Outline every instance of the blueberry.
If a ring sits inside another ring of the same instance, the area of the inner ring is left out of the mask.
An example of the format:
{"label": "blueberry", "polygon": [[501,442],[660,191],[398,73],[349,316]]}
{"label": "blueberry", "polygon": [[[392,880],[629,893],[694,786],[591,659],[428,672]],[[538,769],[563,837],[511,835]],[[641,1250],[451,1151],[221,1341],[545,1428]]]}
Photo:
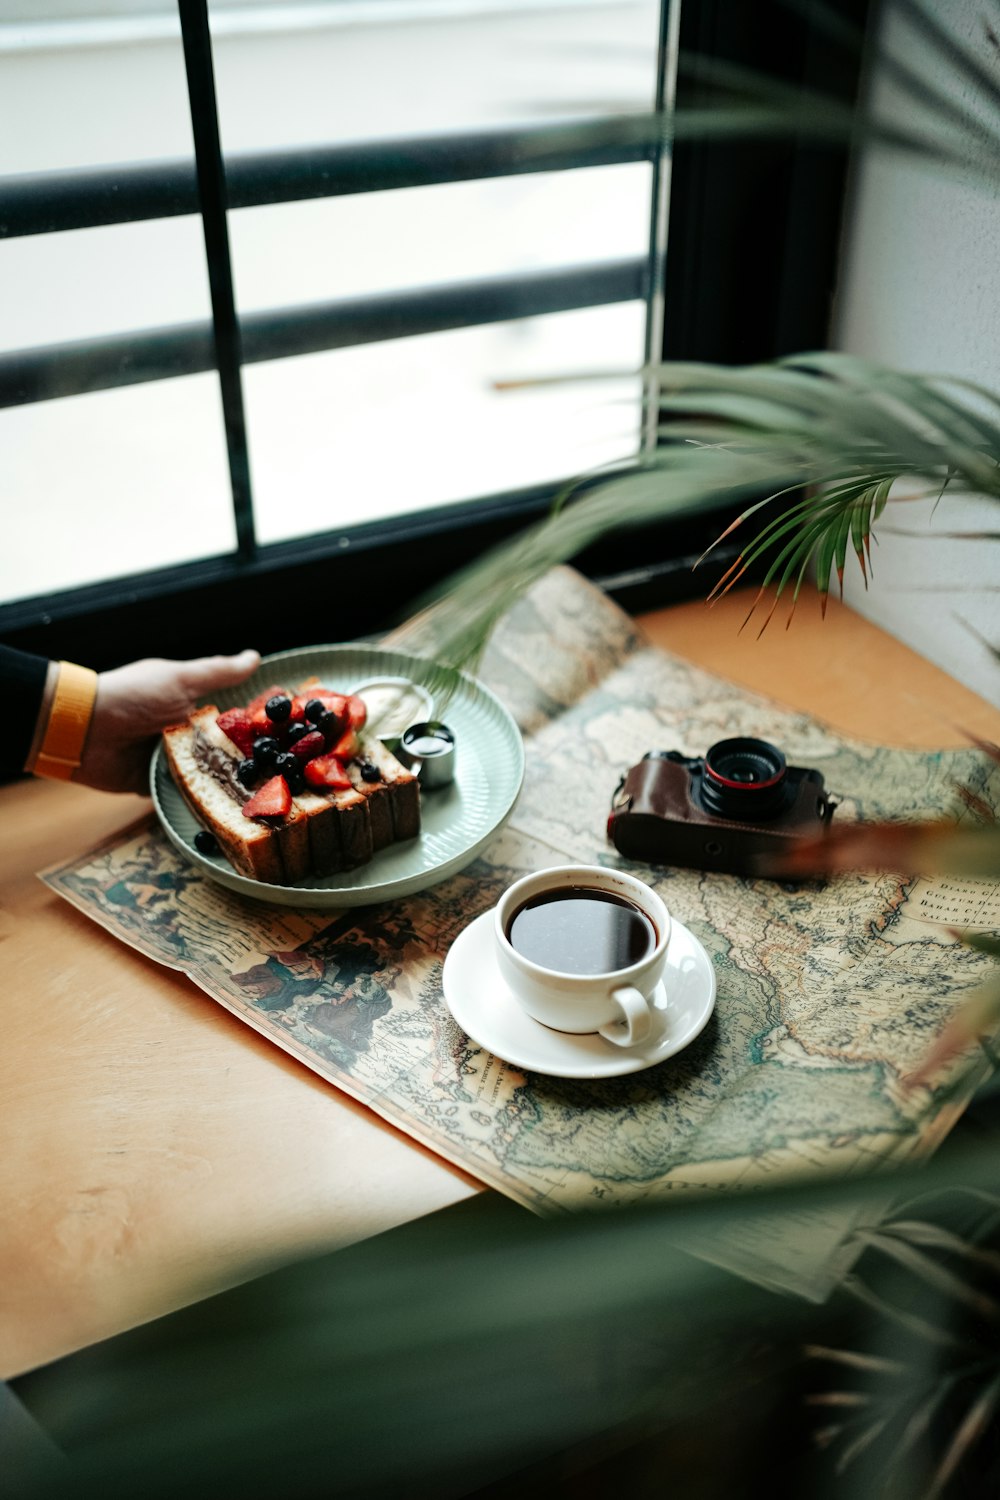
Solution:
{"label": "blueberry", "polygon": [[213,834],[207,830],[199,830],[196,834],[194,840],[195,848],[204,855],[213,855],[219,852],[218,842]]}
{"label": "blueberry", "polygon": [[326,710],[316,721],[316,727],[328,738],[332,738],[340,728],[341,720],[332,710]]}
{"label": "blueberry", "polygon": [[306,702],[304,711],[306,719],[316,724],[322,716],[327,710],[326,705],[321,701],[317,699],[313,699]]}
{"label": "blueberry", "polygon": [[287,734],[287,741],[289,745],[294,744],[306,734],[311,732],[309,724],[301,722],[295,722],[289,728]]}
{"label": "blueberry", "polygon": [[283,774],[292,796],[298,795],[305,790],[305,777],[301,763],[293,756],[294,765],[283,772]]}
{"label": "blueberry", "polygon": [[236,769],[236,776],[241,785],[248,789],[252,786],[257,777],[257,766],[255,760],[247,757],[239,762]]}
{"label": "blueberry", "polygon": [[360,763],[360,770],[362,778],[366,783],[373,783],[381,780],[381,775],[378,769],[372,762],[365,760]]}
{"label": "blueberry", "polygon": [[263,736],[253,741],[253,757],[258,767],[263,770],[267,770],[275,764],[276,758],[280,752],[280,747],[277,740],[269,736]]}
{"label": "blueberry", "polygon": [[292,708],[292,700],[286,695],[276,695],[267,700],[265,710],[269,718],[276,723],[283,723],[288,719]]}
{"label": "blueberry", "polygon": [[293,796],[301,792],[305,786],[305,780],[302,765],[298,757],[288,751],[277,756],[274,767],[275,773],[283,776]]}

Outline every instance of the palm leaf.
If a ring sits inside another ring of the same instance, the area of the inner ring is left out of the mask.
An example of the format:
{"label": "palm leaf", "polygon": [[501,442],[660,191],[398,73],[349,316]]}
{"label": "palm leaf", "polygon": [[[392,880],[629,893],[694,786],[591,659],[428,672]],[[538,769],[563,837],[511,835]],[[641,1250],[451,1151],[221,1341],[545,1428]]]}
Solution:
{"label": "palm leaf", "polygon": [[833,530],[835,556],[840,596],[843,600],[843,585],[847,553],[851,529],[851,516],[849,511],[845,511],[839,519]]}
{"label": "palm leaf", "polygon": [[977,91],[994,111],[1000,110],[1000,84],[974,51],[960,42],[950,30],[941,23],[934,13],[916,0],[894,0],[894,4],[918,34],[925,38],[931,45],[931,55],[937,60],[944,59],[953,69],[953,76],[960,85]]}
{"label": "palm leaf", "polygon": [[980,1037],[993,1035],[1000,1020],[1000,973],[990,981],[978,987],[945,1026],[919,1067],[906,1081],[911,1088],[925,1084],[956,1056],[963,1052]]}
{"label": "palm leaf", "polygon": [[976,950],[996,958],[1000,958],[1000,939],[986,932],[972,931],[958,933],[962,941]]}
{"label": "palm leaf", "polygon": [[954,1378],[945,1378],[938,1382],[937,1387],[918,1402],[906,1423],[887,1464],[887,1471],[896,1474],[928,1431],[932,1422],[950,1395],[955,1383]]}
{"label": "palm leaf", "polygon": [[956,614],[954,618],[991,653],[995,660],[1000,661],[1000,647],[986,637],[968,621]]}
{"label": "palm leaf", "polygon": [[1000,541],[1000,532],[986,531],[943,531],[925,532],[899,527],[885,527],[884,534],[923,540]]}
{"label": "palm leaf", "polygon": [[842,1289],[849,1296],[886,1321],[932,1346],[952,1350],[965,1348],[965,1343],[945,1328],[905,1308],[901,1308],[879,1296],[858,1276],[847,1276],[842,1284]]}
{"label": "palm leaf", "polygon": [[936,1472],[922,1500],[938,1500],[959,1466],[986,1431],[1000,1401],[1000,1375],[997,1375],[971,1404],[964,1420],[955,1435]]}
{"label": "palm leaf", "polygon": [[882,1358],[862,1351],[847,1350],[817,1345],[807,1345],[803,1352],[807,1358],[829,1361],[868,1373],[900,1374],[904,1368],[899,1361]]}
{"label": "palm leaf", "polygon": [[987,1270],[1000,1274],[1000,1252],[983,1249],[973,1242],[935,1223],[918,1220],[893,1219],[883,1224],[883,1232],[904,1238],[915,1244],[935,1248],[967,1260]]}
{"label": "palm leaf", "polygon": [[882,1434],[888,1426],[891,1420],[891,1415],[877,1419],[871,1423],[847,1445],[839,1458],[836,1468],[837,1474],[843,1474],[853,1461],[869,1448]]}
{"label": "palm leaf", "polygon": [[943,821],[930,823],[865,823],[833,825],[822,837],[802,842],[767,869],[770,874],[822,876],[861,870],[884,870],[909,876],[946,874],[995,880],[1000,873],[1000,828],[993,826],[972,828]]}
{"label": "palm leaf", "polygon": [[930,1286],[968,1307],[980,1316],[995,1322],[1000,1318],[1000,1308],[995,1300],[971,1285],[958,1274],[952,1271],[911,1243],[883,1232],[860,1230],[852,1237],[858,1242],[892,1259]]}
{"label": "palm leaf", "polygon": [[[992,189],[995,184],[997,151],[1000,146],[1000,80],[975,49],[963,42],[926,7],[913,0],[894,0],[894,15],[902,20],[907,34],[897,46],[900,27],[883,27],[870,50],[869,66],[895,87],[896,96],[889,109],[866,102],[855,105],[821,89],[807,89],[721,59],[680,53],[678,71],[697,93],[697,102],[665,112],[609,114],[607,99],[574,100],[574,114],[606,117],[581,121],[574,132],[582,147],[627,142],[658,154],[679,140],[780,139],[836,145],[884,147],[929,167],[962,168]],[[866,37],[832,6],[816,0],[781,0],[785,7],[806,17],[812,29],[853,60],[865,58]],[[991,40],[991,29],[984,22],[984,39]]]}
{"label": "palm leaf", "polygon": [[[721,534],[726,537],[755,517],[764,522],[712,593],[724,592],[771,551],[765,582],[780,594],[799,587],[809,558],[815,560],[821,595],[825,600],[834,566],[842,587],[848,547],[852,545],[866,579],[874,527],[884,513],[893,484],[902,479],[938,486],[951,478],[955,487],[1000,500],[1000,416],[971,410],[979,395],[954,389],[932,377],[903,374],[855,357],[819,351],[764,365],[733,369],[693,363],[653,365],[636,373],[659,389],[665,442],[632,468],[621,466],[565,490],[551,515],[479,560],[422,603],[418,621],[410,622],[408,644],[450,666],[474,665],[499,616],[515,598],[555,564],[567,561],[610,531],[678,515],[749,501],[739,518]],[[592,372],[574,379],[608,379],[608,372]]]}

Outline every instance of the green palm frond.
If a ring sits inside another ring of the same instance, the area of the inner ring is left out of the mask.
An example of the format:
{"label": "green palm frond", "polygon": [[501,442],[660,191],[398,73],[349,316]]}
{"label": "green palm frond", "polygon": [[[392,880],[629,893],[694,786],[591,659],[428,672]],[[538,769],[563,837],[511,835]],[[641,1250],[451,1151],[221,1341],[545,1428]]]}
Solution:
{"label": "green palm frond", "polygon": [[893,98],[855,103],[821,88],[806,87],[718,58],[680,51],[677,63],[687,102],[668,111],[629,112],[600,99],[572,101],[573,112],[589,117],[568,128],[581,148],[628,144],[656,153],[688,140],[796,140],[803,144],[859,147],[873,144],[930,167],[962,172],[985,187],[995,186],[997,152],[1000,147],[1000,43],[985,14],[980,21],[980,49],[968,45],[921,0],[891,0],[882,8],[888,22],[870,39],[824,0],[779,0],[784,8],[805,18],[824,44],[857,66],[863,57],[873,76],[892,86]]}
{"label": "green palm frond", "polygon": [[[846,1290],[875,1316],[868,1329],[872,1347],[806,1345],[805,1358],[834,1367],[839,1383],[807,1397],[808,1404],[823,1411],[838,1407],[844,1415],[833,1426],[823,1425],[815,1434],[816,1445],[838,1451],[837,1472],[851,1472],[863,1493],[909,1494],[928,1500],[954,1493],[980,1493],[976,1482],[995,1464],[995,1448],[983,1453],[1000,1399],[1000,1363],[995,1336],[999,1309],[995,1297],[1000,1258],[996,1248],[997,1197],[984,1192],[961,1229],[946,1220],[956,1212],[950,1195],[929,1195],[937,1201],[924,1203],[927,1219],[900,1218],[896,1207],[854,1238],[866,1251]],[[858,1474],[858,1461],[865,1456],[868,1472]]]}
{"label": "green palm frond", "polygon": [[892,1259],[915,1276],[955,1300],[967,1306],[980,1317],[995,1323],[1000,1317],[1000,1307],[994,1298],[966,1280],[961,1272],[952,1270],[943,1260],[929,1254],[913,1242],[917,1237],[911,1233],[906,1233],[897,1225],[894,1233],[878,1231],[858,1231],[855,1237],[858,1242]]}
{"label": "green palm frond", "polygon": [[[475,562],[426,603],[402,634],[408,645],[453,668],[474,665],[495,623],[511,602],[555,564],[567,561],[607,533],[676,515],[750,502],[722,536],[756,528],[734,564],[710,591],[713,598],[726,592],[755,565],[768,562],[755,607],[768,591],[795,599],[812,564],[824,604],[835,571],[841,588],[849,550],[868,581],[874,529],[898,480],[932,496],[947,489],[1000,499],[1000,409],[974,390],[941,377],[906,374],[847,355],[819,352],[741,369],[682,363],[653,366],[640,373],[659,405],[660,445],[638,461],[570,487],[544,519]],[[597,372],[573,380],[610,378]]]}

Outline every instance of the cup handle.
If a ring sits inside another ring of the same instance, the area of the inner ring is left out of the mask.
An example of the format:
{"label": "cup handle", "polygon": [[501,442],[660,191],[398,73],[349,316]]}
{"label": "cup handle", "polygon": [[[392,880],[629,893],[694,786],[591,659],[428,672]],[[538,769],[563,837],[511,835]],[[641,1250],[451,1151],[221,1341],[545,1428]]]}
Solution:
{"label": "cup handle", "polygon": [[629,986],[613,991],[613,997],[622,1014],[620,1019],[598,1028],[599,1034],[607,1040],[619,1046],[631,1046],[645,1040],[649,1035],[652,1019],[650,1002],[636,988]]}

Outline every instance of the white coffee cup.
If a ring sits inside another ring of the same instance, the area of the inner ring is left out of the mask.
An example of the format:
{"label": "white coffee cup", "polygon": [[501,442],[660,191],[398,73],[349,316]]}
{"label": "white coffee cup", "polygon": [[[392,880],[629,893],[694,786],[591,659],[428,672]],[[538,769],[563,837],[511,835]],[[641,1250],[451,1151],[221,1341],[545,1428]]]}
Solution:
{"label": "white coffee cup", "polygon": [[529,874],[508,888],[494,910],[495,951],[502,978],[527,1015],[553,1029],[576,1034],[597,1033],[619,1046],[641,1043],[650,1033],[654,1014],[653,996],[665,970],[671,918],[660,896],[641,880],[625,872],[588,865],[564,865]]}

